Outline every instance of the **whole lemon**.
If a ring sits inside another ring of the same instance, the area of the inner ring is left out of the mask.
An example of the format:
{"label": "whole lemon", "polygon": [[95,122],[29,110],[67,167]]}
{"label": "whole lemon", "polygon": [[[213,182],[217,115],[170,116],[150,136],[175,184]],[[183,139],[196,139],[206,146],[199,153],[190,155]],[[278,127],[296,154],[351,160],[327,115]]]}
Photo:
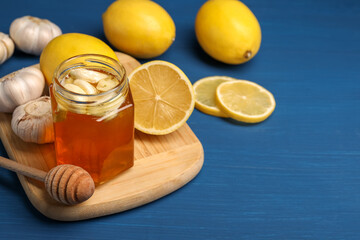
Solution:
{"label": "whole lemon", "polygon": [[158,56],[165,52],[173,42],[175,38],[175,25],[169,14],[159,5],[153,1],[145,0],[117,0],[110,5],[102,17],[105,35],[109,42],[120,51],[127,53],[135,57],[142,58],[150,58]]}
{"label": "whole lemon", "polygon": [[260,47],[261,41],[261,31],[260,26],[255,16],[247,6],[241,2],[236,0],[208,0],[198,11],[195,22],[195,30],[197,39],[203,50],[211,56],[219,61],[230,64],[238,64],[246,62],[253,58],[257,53]]}
{"label": "whole lemon", "polygon": [[77,33],[68,33],[59,36],[51,40],[46,46],[42,52],[40,58],[40,68],[44,75],[48,84],[52,83],[52,78],[55,70],[57,66],[65,60],[71,57],[82,54],[100,54],[105,55],[114,59],[118,60],[118,59],[114,51],[105,43],[99,39],[95,37],[89,35]]}

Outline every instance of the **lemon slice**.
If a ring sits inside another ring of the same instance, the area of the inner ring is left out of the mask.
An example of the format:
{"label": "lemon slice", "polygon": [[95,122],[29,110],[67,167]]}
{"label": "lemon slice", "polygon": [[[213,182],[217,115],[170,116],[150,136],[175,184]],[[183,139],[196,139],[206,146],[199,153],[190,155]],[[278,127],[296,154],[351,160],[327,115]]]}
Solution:
{"label": "lemon slice", "polygon": [[232,81],[225,82],[219,85],[216,91],[216,98],[219,108],[226,114],[232,118],[242,122],[251,123],[255,123],[260,122],[264,120],[269,117],[274,110],[276,105],[275,100],[272,94],[267,90],[261,86],[255,83],[249,81],[243,80],[238,80]]}
{"label": "lemon slice", "polygon": [[199,80],[195,82],[193,86],[195,94],[195,107],[199,110],[207,114],[220,117],[227,117],[227,115],[218,108],[216,101],[216,88],[222,83],[228,81],[232,81],[237,80],[231,77],[221,76],[212,76],[210,77],[206,77]]}
{"label": "lemon slice", "polygon": [[129,77],[130,86],[132,93],[135,106],[135,128],[145,133],[156,135],[163,135],[174,131],[183,125],[190,116],[194,108],[195,103],[193,87],[186,75],[177,67],[171,63],[157,60],[146,63],[140,66],[131,73]]}

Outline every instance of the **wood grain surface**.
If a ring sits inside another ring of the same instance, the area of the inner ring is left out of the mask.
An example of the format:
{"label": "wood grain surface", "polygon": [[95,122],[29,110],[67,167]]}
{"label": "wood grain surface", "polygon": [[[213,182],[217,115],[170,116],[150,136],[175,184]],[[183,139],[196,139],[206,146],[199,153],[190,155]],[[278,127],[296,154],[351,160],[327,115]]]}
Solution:
{"label": "wood grain surface", "polygon": [[[154,136],[135,131],[134,155],[135,161],[134,166],[110,181],[103,184],[96,188],[94,195],[84,203],[73,206],[68,206],[57,203],[49,197],[42,183],[18,174],[21,184],[33,206],[46,216],[53,219],[65,221],[71,221],[80,220],[102,216],[120,212],[151,202],[180,188],[196,176],[202,167],[204,158],[202,145],[190,128],[186,124],[175,132],[162,136]],[[47,171],[56,165],[54,148],[54,144],[43,144],[25,143],[12,132],[11,125],[11,114],[0,113],[0,137],[10,158],[23,164],[42,170]],[[120,62],[124,65],[129,73],[140,63],[125,54],[117,53]]]}

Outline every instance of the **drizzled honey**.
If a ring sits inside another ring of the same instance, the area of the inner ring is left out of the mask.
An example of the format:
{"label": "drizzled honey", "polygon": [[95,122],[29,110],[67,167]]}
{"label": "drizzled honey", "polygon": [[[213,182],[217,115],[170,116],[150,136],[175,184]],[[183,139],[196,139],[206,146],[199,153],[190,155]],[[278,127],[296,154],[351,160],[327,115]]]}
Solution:
{"label": "drizzled honey", "polygon": [[[55,135],[55,147],[57,164],[71,164],[79,166],[89,172],[97,185],[110,179],[134,165],[134,106],[124,68],[116,66],[118,62],[112,63],[110,59],[103,60],[103,55],[95,63],[84,64],[85,59],[93,59],[94,56],[82,55],[79,59],[73,58],[61,64],[50,88]],[[76,70],[82,70],[83,75],[74,74]],[[108,68],[109,62],[115,65]]]}

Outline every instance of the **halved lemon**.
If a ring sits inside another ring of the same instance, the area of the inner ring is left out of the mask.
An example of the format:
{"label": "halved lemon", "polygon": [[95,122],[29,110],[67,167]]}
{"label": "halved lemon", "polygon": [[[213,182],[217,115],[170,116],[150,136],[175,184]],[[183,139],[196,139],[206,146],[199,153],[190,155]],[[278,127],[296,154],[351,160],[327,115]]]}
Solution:
{"label": "halved lemon", "polygon": [[220,117],[227,117],[227,115],[218,108],[216,101],[216,88],[222,83],[228,81],[232,81],[237,80],[231,77],[221,76],[212,76],[210,77],[206,77],[199,80],[195,82],[193,86],[195,94],[195,107],[199,110],[207,114]]}
{"label": "halved lemon", "polygon": [[274,110],[276,105],[275,100],[272,94],[267,90],[261,86],[253,82],[245,80],[238,80],[234,81],[230,81],[220,84],[216,90],[216,98],[219,108],[226,114],[230,117],[239,121],[250,123],[255,123],[260,122],[264,120],[270,116]]}
{"label": "halved lemon", "polygon": [[135,128],[145,133],[156,135],[162,135],[170,133],[176,130],[184,124],[190,116],[194,109],[195,101],[193,88],[191,83],[183,71],[173,64],[165,61],[160,61],[156,60],[144,64],[140,66],[131,73],[129,77],[130,86],[132,93],[135,106]]}

